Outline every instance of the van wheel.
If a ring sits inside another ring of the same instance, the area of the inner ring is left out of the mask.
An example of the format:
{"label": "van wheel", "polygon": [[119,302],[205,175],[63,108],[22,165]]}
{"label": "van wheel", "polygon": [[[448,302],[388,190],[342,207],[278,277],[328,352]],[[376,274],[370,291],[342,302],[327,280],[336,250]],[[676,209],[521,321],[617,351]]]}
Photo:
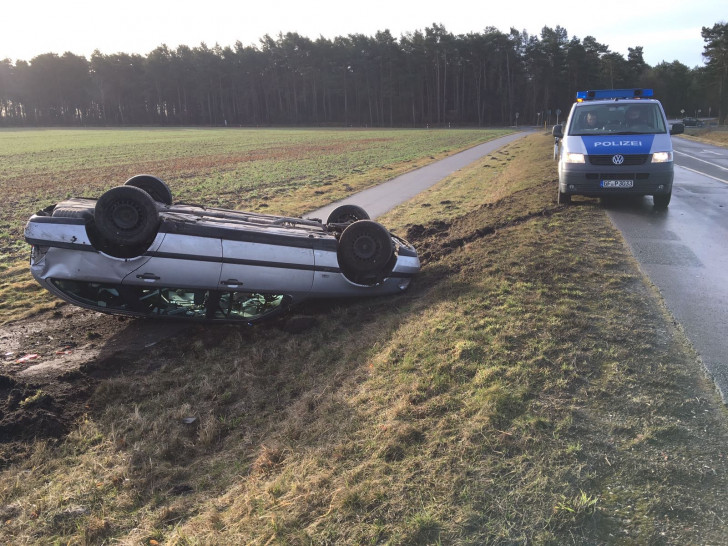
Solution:
{"label": "van wheel", "polygon": [[146,174],[143,174],[134,176],[126,181],[124,185],[127,185],[139,188],[147,192],[155,201],[167,205],[172,205],[172,194],[170,189],[166,183],[160,179],[154,176]]}
{"label": "van wheel", "polygon": [[104,242],[102,250],[108,254],[116,257],[125,258],[136,256],[144,252],[155,237],[159,223],[159,215],[156,204],[150,195],[142,189],[129,185],[115,187],[109,190],[98,199],[94,211],[94,228]]}
{"label": "van wheel", "polygon": [[572,195],[561,192],[559,188],[557,198],[557,203],[561,205],[569,205],[571,202],[571,196]]}
{"label": "van wheel", "polygon": [[671,200],[671,192],[666,194],[658,194],[653,196],[653,200],[654,208],[659,210],[663,210],[667,208]]}

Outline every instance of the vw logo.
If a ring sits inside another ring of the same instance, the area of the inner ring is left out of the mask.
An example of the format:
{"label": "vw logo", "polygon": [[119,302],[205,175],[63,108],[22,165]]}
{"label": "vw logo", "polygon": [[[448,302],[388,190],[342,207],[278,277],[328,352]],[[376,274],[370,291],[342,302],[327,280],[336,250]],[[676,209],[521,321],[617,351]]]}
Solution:
{"label": "vw logo", "polygon": [[612,161],[614,165],[619,165],[623,164],[624,160],[624,156],[621,154],[617,154],[612,157]]}

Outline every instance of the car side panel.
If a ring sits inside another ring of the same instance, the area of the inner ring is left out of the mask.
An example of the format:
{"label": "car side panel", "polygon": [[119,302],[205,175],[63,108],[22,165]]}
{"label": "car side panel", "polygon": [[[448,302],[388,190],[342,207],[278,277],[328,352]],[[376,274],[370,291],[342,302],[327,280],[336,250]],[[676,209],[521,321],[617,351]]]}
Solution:
{"label": "car side panel", "polygon": [[353,283],[344,276],[339,267],[337,252],[323,249],[317,249],[315,253],[316,267],[312,291],[317,297],[351,297],[377,295],[394,294],[400,293],[408,287],[410,279],[419,271],[420,267],[419,259],[415,253],[403,252],[399,255],[393,269],[388,278],[375,286],[366,286]]}
{"label": "car side panel", "polygon": [[[31,272],[36,279],[56,278],[61,279],[71,279],[100,282],[117,282],[133,271],[142,266],[150,257],[145,255],[127,259],[111,257],[94,249],[89,240],[84,222],[76,219],[41,217],[34,219],[27,224],[25,231],[25,239],[34,246],[48,249],[39,260],[31,262]],[[164,238],[164,234],[158,234],[149,249],[156,249]]]}
{"label": "car side panel", "polygon": [[221,288],[235,290],[277,292],[288,294],[307,294],[311,289],[313,281],[314,267],[313,249],[309,247],[266,244],[247,241],[223,240],[222,245],[223,260],[220,281]]}
{"label": "car side panel", "polygon": [[154,251],[148,251],[149,260],[123,279],[123,285],[153,285],[169,287],[179,287],[201,289],[218,289],[222,262],[222,245],[220,239],[167,233],[161,245]]}
{"label": "car side panel", "polygon": [[107,282],[117,282],[142,265],[149,259],[145,256],[129,259],[118,259],[107,256],[94,250],[80,252],[75,249],[51,247],[42,259],[31,265],[31,273],[38,279],[52,278],[61,279],[72,279],[84,281]]}
{"label": "car side panel", "polygon": [[85,220],[74,218],[55,218],[48,216],[33,216],[26,226],[24,232],[25,240],[31,244],[42,246],[54,246],[85,250],[94,251],[87,232]]}

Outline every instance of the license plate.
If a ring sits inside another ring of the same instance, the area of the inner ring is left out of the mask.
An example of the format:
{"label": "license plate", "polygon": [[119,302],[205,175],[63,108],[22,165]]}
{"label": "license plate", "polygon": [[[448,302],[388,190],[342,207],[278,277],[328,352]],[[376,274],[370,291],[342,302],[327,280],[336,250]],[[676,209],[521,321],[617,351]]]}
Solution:
{"label": "license plate", "polygon": [[633,180],[601,180],[601,188],[633,188]]}

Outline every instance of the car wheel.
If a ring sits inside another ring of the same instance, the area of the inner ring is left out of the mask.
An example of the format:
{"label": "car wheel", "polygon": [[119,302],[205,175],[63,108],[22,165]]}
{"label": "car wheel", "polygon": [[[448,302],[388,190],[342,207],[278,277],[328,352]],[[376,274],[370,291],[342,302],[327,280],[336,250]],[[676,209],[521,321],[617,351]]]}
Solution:
{"label": "car wheel", "polygon": [[337,223],[349,223],[361,220],[369,220],[370,217],[366,211],[360,206],[348,204],[350,205],[342,205],[334,209],[329,216],[326,223],[328,224]]}
{"label": "car wheel", "polygon": [[170,189],[166,183],[160,179],[151,175],[143,174],[141,175],[137,175],[127,180],[124,185],[136,187],[141,189],[148,193],[155,201],[167,205],[172,205],[172,194]]}
{"label": "car wheel", "polygon": [[141,254],[151,243],[155,236],[159,222],[159,215],[156,204],[150,195],[141,189],[130,185],[114,187],[102,195],[97,201],[94,211],[94,219],[95,229],[104,241],[103,251],[113,256],[126,258]]}
{"label": "car wheel", "polygon": [[340,266],[344,274],[349,280],[363,284],[375,284],[381,280],[381,276],[384,275],[394,253],[394,245],[390,234],[386,228],[379,223],[369,220],[360,220],[351,224],[344,229],[339,240],[338,257]]}
{"label": "car wheel", "polygon": [[563,205],[569,205],[571,202],[571,195],[569,194],[564,193],[559,190],[558,189],[557,203]]}
{"label": "car wheel", "polygon": [[671,192],[666,194],[658,194],[653,196],[653,200],[654,208],[659,210],[663,210],[667,208],[671,200]]}

